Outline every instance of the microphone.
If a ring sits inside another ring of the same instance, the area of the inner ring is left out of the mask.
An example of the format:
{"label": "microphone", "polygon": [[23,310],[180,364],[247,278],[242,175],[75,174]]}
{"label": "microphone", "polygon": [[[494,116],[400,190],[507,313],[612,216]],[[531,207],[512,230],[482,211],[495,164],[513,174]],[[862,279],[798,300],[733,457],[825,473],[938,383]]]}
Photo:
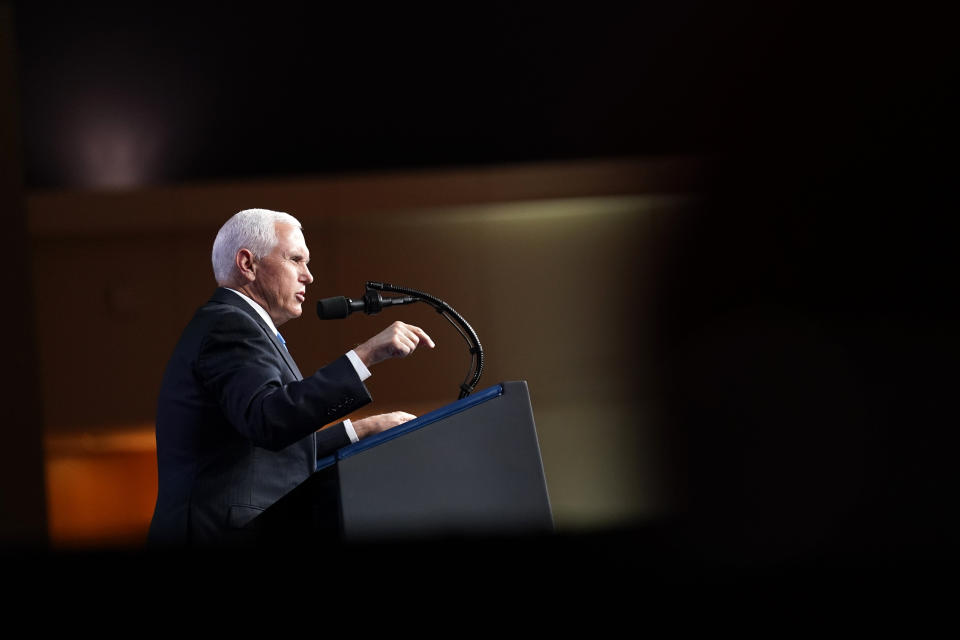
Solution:
{"label": "microphone", "polygon": [[418,301],[419,299],[409,296],[390,298],[383,298],[379,292],[368,289],[361,300],[355,300],[341,296],[322,299],[317,303],[317,313],[320,319],[341,319],[356,311],[362,311],[371,316],[381,311],[383,307],[410,304]]}

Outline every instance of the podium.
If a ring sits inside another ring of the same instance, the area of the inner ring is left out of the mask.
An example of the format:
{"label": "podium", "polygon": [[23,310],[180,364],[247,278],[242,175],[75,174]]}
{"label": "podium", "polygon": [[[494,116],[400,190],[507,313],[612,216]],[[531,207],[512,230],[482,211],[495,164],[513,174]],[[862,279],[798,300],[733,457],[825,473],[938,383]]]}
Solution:
{"label": "podium", "polygon": [[248,524],[258,545],[282,545],[326,539],[349,541],[391,540],[430,537],[462,537],[537,535],[553,533],[554,524],[526,381],[500,383],[403,424],[347,446],[318,461],[317,472]]}

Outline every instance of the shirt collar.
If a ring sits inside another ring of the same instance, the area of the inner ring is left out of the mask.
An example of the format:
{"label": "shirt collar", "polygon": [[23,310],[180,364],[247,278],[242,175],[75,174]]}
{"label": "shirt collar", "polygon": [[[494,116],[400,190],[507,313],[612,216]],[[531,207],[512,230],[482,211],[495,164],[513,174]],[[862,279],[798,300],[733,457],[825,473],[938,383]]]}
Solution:
{"label": "shirt collar", "polygon": [[271,318],[264,308],[252,299],[239,291],[226,287],[227,290],[231,291],[239,296],[244,300],[260,315],[275,334],[279,333]]}

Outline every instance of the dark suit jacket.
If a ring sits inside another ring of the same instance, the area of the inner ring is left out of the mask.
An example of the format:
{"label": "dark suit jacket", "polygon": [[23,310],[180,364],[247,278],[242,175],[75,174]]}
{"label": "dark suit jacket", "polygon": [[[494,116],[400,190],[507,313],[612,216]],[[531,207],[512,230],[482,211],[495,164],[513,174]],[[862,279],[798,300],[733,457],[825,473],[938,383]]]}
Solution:
{"label": "dark suit jacket", "polygon": [[342,422],[316,433],[319,428],[372,401],[349,359],[345,355],[304,380],[287,350],[250,305],[234,293],[220,287],[207,304],[200,308],[183,332],[165,372],[159,396],[156,427],[159,484],[158,496],[149,534],[150,544],[197,545],[226,543],[246,524],[315,471],[318,453],[321,457],[350,442]]}

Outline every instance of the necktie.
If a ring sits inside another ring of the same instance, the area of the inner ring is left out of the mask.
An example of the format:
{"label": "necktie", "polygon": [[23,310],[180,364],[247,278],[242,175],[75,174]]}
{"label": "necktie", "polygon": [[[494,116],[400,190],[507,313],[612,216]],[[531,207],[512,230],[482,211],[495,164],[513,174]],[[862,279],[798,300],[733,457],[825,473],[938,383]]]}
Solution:
{"label": "necktie", "polygon": [[284,347],[286,350],[286,342],[282,336],[279,332],[276,333],[277,337],[280,342]]}

